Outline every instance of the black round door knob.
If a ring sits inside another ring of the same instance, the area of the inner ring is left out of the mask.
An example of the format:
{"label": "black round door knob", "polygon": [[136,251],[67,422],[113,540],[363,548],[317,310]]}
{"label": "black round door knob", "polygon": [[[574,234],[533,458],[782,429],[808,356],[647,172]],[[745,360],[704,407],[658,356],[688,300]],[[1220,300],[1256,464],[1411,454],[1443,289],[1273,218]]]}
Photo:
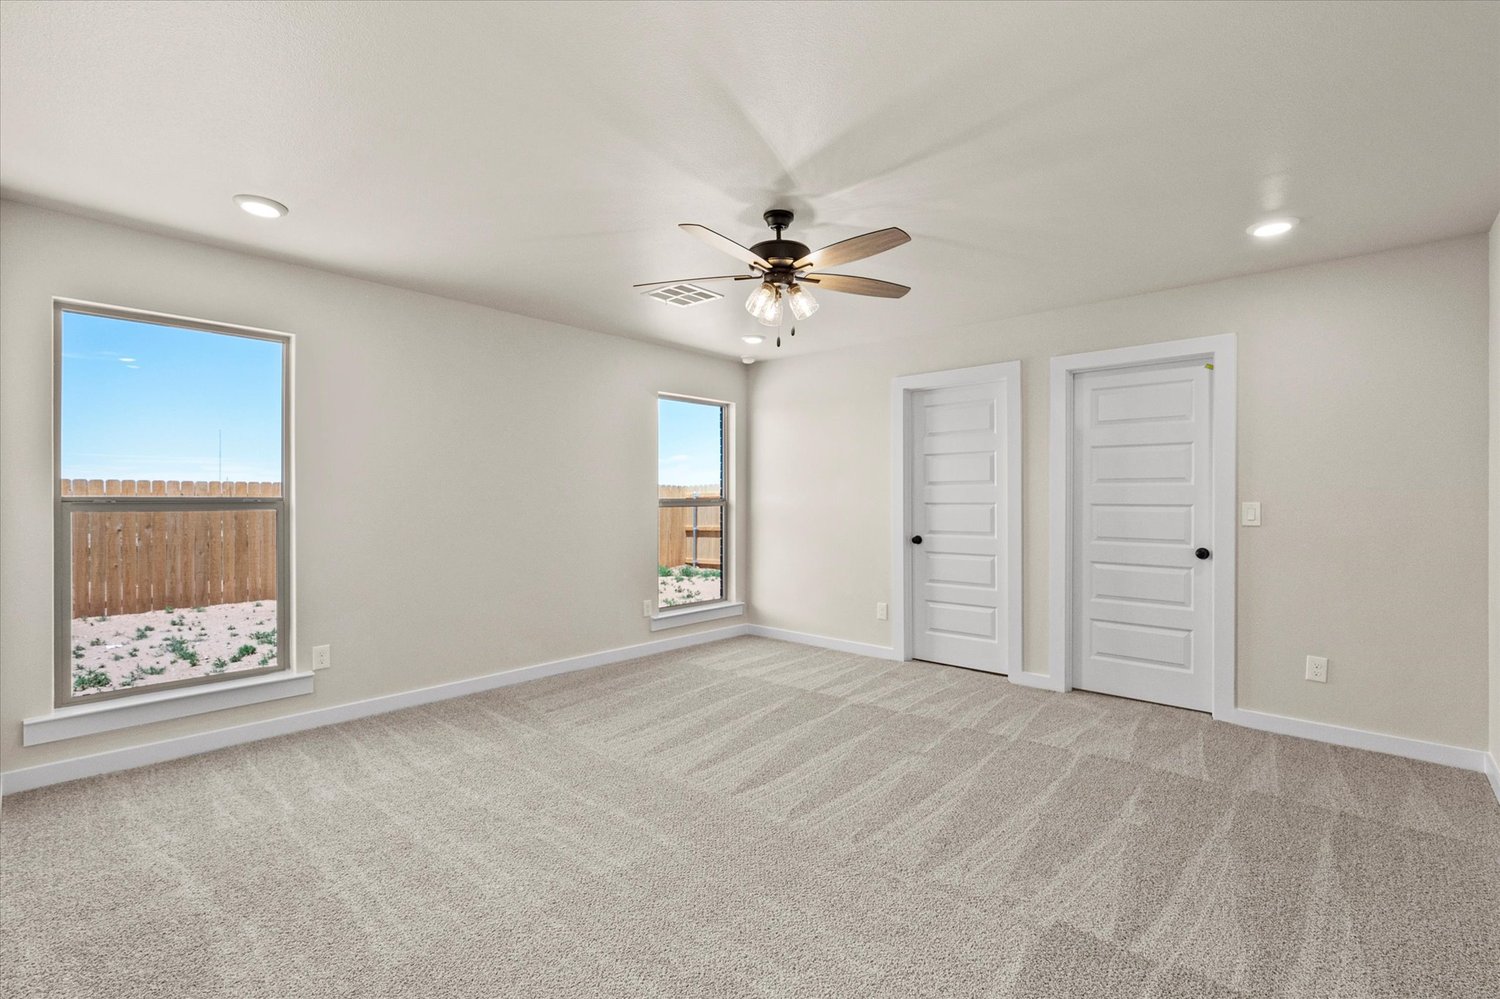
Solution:
{"label": "black round door knob", "polygon": [[918,545],[922,544],[922,540],[923,540],[921,535],[916,535],[911,538],[911,542]]}
{"label": "black round door knob", "polygon": [[1209,548],[1200,547],[1195,550],[1195,557],[1200,560],[1206,560],[1210,558],[1212,553]]}

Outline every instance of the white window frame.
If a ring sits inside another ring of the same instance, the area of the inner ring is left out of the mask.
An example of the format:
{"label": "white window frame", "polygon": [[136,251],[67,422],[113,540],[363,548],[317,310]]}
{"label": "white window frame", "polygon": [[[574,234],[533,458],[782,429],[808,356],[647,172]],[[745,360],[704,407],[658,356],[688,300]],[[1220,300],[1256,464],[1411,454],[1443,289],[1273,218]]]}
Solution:
{"label": "white window frame", "polygon": [[[77,714],[105,702],[131,698],[159,699],[163,691],[199,694],[181,689],[231,683],[243,688],[249,680],[276,679],[269,674],[294,674],[294,607],[292,560],[292,377],[293,339],[292,334],[71,299],[53,298],[53,400],[54,588],[54,710]],[[84,314],[278,343],[282,348],[282,384],[281,495],[274,497],[203,497],[63,496],[61,485],[62,370],[63,318],[66,313]],[[123,511],[159,511],[269,510],[275,514],[277,551],[277,665],[78,695],[72,688],[72,513],[104,509]]]}
{"label": "white window frame", "polygon": [[[667,499],[657,497],[657,543],[659,547],[660,509],[673,507],[718,506],[720,510],[721,531],[720,544],[720,571],[721,595],[718,599],[701,601],[667,608],[658,607],[656,598],[652,600],[651,631],[744,614],[744,604],[733,600],[731,567],[732,563],[732,446],[734,405],[727,401],[663,391],[656,394],[658,404],[662,399],[718,407],[721,415],[720,434],[720,470],[721,498],[716,502],[705,502],[691,497]],[[660,456],[660,426],[658,422],[656,439],[658,460]]]}

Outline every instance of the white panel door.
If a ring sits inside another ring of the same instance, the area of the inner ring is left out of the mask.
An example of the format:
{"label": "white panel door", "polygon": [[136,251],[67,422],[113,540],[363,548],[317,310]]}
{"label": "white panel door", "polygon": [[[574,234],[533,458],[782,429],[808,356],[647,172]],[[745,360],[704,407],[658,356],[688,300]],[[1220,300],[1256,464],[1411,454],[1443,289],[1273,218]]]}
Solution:
{"label": "white panel door", "polygon": [[1073,472],[1074,534],[1072,631],[1073,685],[1078,688],[1205,711],[1212,709],[1213,593],[1212,527],[1211,374],[1201,361],[1125,370],[1079,373],[1074,380]]}
{"label": "white panel door", "polygon": [[1005,509],[1008,462],[1016,459],[1007,454],[1009,408],[1004,380],[914,392],[910,408],[910,442],[912,656],[917,659],[1001,673],[1007,672],[1009,582],[1005,554],[1010,512]]}

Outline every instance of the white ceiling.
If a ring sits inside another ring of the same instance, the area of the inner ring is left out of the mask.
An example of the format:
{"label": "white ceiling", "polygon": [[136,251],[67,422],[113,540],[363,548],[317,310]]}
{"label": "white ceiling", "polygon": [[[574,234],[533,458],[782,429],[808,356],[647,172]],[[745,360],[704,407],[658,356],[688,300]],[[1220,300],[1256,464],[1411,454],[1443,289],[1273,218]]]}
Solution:
{"label": "white ceiling", "polygon": [[[769,358],[775,347],[746,348],[737,337],[758,327],[740,306],[748,285],[722,286],[729,298],[681,310],[637,295],[632,283],[735,272],[739,265],[674,228],[697,221],[747,244],[766,237],[761,211],[783,205],[799,213],[790,235],[815,246],[894,224],[912,233],[912,243],[839,270],[913,285],[900,302],[830,294],[782,354],[941,331],[1040,310],[1484,230],[1500,209],[1500,3],[1076,4],[631,3],[461,5],[430,3],[5,3],[0,22],[0,189],[6,195],[602,331]],[[1244,234],[1249,222],[1281,212],[1306,220],[1290,238],[1267,244]],[[263,193],[292,207],[282,221],[255,221],[230,202],[237,192]]]}

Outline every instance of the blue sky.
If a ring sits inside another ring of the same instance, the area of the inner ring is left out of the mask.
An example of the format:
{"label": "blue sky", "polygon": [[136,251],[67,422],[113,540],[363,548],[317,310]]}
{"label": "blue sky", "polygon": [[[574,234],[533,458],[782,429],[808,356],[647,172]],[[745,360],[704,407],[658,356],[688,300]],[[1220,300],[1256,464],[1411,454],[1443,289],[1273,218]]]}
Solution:
{"label": "blue sky", "polygon": [[699,485],[718,484],[720,480],[720,410],[718,406],[661,398],[659,402],[659,485]]}
{"label": "blue sky", "polygon": [[279,481],[281,477],[281,419],[282,349],[280,343],[76,313],[63,313],[61,477],[76,478],[220,481],[219,435],[222,429],[222,481]]}

